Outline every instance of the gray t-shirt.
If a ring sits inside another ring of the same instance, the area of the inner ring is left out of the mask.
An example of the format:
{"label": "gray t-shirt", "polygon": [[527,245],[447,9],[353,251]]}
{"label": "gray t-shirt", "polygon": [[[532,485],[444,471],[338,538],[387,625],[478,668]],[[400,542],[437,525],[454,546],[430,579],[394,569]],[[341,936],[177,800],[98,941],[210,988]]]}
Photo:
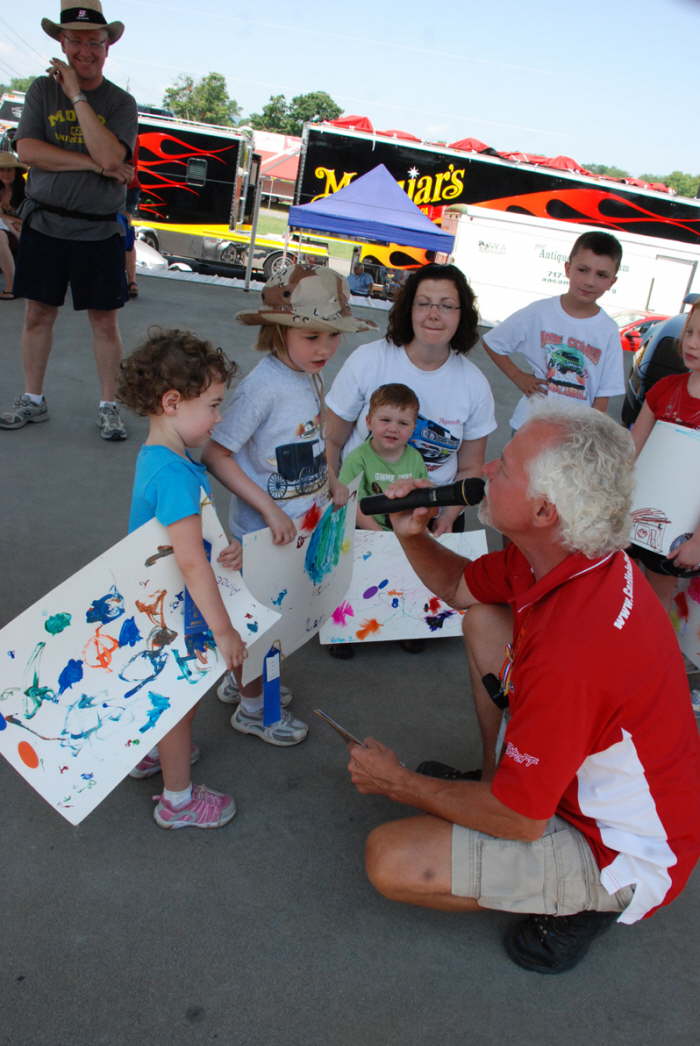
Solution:
{"label": "gray t-shirt", "polygon": [[[117,181],[88,171],[50,172],[32,166],[28,178],[25,201],[19,214],[35,231],[61,239],[102,240],[122,231],[116,221],[85,221],[33,209],[36,202],[91,214],[111,214],[123,209],[125,202],[125,186]],[[75,110],[59,84],[52,77],[40,77],[33,82],[28,91],[16,135],[17,140],[24,138],[37,139],[67,150],[87,153],[81,128]],[[105,79],[96,89],[84,92],[90,105],[104,124],[127,147],[127,160],[131,158],[137,133],[137,104],[131,95]]]}
{"label": "gray t-shirt", "polygon": [[[246,475],[271,496],[282,510],[293,519],[305,513],[315,501],[319,502],[327,497],[327,471],[321,423],[321,403],[310,375],[293,370],[271,354],[262,360],[241,382],[223,413],[222,421],[212,431],[212,439],[232,452],[237,463]],[[237,538],[266,526],[263,516],[242,500],[232,495],[229,517],[230,532]]]}

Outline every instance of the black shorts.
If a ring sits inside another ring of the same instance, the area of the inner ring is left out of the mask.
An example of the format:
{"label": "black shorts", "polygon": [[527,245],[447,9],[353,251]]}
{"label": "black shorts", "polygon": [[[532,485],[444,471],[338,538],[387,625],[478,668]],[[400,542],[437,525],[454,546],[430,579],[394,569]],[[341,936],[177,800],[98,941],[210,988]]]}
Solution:
{"label": "black shorts", "polygon": [[14,290],[16,296],[56,307],[63,306],[67,288],[70,284],[74,310],[93,309],[103,311],[111,311],[122,307],[127,300],[123,236],[117,234],[105,240],[93,241],[75,241],[50,237],[31,229],[25,221],[17,250]]}

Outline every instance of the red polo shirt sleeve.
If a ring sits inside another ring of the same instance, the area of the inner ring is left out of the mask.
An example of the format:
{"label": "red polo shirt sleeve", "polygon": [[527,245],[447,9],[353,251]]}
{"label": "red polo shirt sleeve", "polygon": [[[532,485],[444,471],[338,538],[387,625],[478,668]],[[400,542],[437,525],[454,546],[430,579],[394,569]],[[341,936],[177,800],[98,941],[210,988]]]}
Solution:
{"label": "red polo shirt sleeve", "polygon": [[464,580],[470,591],[480,603],[491,604],[508,604],[514,597],[524,572],[526,574],[528,585],[532,583],[531,570],[525,559],[516,546],[511,544],[504,550],[487,554],[468,564],[464,572]]}

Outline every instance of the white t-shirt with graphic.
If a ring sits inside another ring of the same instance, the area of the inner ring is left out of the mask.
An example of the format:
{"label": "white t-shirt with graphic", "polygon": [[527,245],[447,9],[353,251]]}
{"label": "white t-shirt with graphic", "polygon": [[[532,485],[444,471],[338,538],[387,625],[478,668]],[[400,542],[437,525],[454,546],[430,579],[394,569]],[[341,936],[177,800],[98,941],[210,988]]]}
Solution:
{"label": "white t-shirt with graphic", "polygon": [[451,352],[443,365],[436,370],[426,371],[414,366],[404,349],[382,339],[358,347],[348,358],[337,375],[326,398],[327,407],[344,420],[356,423],[343,452],[345,456],[367,438],[366,420],[370,397],[377,388],[387,383],[402,383],[412,389],[419,399],[420,411],[410,443],[419,451],[424,460],[430,480],[436,484],[446,484],[453,481],[457,472],[457,453],[463,441],[478,439],[494,431],[496,427],[493,398],[488,381],[477,366],[463,356]]}
{"label": "white t-shirt with graphic", "polygon": [[[289,516],[294,518],[303,514],[327,487],[327,471],[324,442],[321,434],[319,397],[310,376],[291,369],[273,355],[263,359],[241,382],[223,413],[222,420],[213,431],[212,439],[232,452],[236,462],[245,474],[270,495]],[[237,538],[266,526],[263,517],[244,501],[234,495],[231,500],[229,515],[230,532]]]}
{"label": "white t-shirt with graphic", "polygon": [[[615,396],[624,393],[623,359],[618,327],[602,309],[594,316],[586,318],[571,317],[561,306],[560,296],[536,301],[514,313],[485,336],[483,341],[495,354],[508,356],[518,352],[527,359],[535,375],[547,381],[547,397],[556,396],[564,406],[571,402],[592,404],[594,398]],[[540,400],[538,396],[522,396],[510,420],[512,429],[519,429]]]}

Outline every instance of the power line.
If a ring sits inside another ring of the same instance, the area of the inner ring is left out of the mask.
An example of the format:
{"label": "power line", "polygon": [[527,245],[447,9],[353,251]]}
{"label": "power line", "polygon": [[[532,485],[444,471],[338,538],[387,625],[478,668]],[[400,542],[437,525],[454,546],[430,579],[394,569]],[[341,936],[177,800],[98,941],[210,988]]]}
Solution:
{"label": "power line", "polygon": [[48,60],[45,55],[40,53],[19,34],[1,15],[0,20],[11,33],[19,40],[22,45],[39,57],[44,65]]}

